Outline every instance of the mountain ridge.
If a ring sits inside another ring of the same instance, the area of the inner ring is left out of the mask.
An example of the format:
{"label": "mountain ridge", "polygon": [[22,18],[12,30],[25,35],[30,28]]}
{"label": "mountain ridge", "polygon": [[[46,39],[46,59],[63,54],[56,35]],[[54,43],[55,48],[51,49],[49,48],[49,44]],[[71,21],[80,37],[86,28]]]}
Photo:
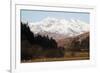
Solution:
{"label": "mountain ridge", "polygon": [[61,37],[65,36],[69,37],[76,36],[85,32],[89,32],[89,24],[84,22],[85,21],[77,20],[79,19],[73,20],[75,19],[68,20],[64,19],[60,19],[47,17],[47,18],[44,19],[38,22],[30,23],[29,24],[30,30],[35,34],[48,35],[48,36],[56,38],[56,37],[63,36]]}

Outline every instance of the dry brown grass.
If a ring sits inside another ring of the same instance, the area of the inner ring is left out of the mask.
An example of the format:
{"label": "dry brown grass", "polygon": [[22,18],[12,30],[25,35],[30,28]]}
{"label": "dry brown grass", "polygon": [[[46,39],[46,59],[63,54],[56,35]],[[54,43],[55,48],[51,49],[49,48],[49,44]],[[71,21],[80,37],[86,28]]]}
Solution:
{"label": "dry brown grass", "polygon": [[71,55],[71,53],[66,53],[64,57],[58,58],[46,58],[44,57],[30,60],[26,61],[22,61],[22,63],[26,63],[37,62],[45,62],[58,61],[66,61],[79,60],[89,60],[89,53],[87,52],[78,52],[74,54],[74,56]]}

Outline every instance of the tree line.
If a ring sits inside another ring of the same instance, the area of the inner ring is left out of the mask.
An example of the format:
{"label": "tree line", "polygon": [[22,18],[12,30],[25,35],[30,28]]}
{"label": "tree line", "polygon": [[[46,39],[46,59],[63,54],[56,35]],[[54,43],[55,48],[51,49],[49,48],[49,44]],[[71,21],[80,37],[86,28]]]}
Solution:
{"label": "tree line", "polygon": [[57,42],[51,37],[50,39],[47,34],[47,36],[42,36],[39,34],[35,34],[32,32],[31,31],[27,23],[26,25],[24,22],[24,25],[21,21],[21,40],[24,40],[25,38],[26,36],[26,38],[29,42],[31,44],[37,44],[43,47],[44,48],[57,48]]}

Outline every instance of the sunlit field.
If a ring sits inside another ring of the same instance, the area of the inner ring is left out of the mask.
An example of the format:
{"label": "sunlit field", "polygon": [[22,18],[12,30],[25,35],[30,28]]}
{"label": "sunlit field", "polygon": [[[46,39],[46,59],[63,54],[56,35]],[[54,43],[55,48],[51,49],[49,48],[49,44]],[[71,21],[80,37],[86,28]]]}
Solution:
{"label": "sunlit field", "polygon": [[54,57],[56,58],[45,58],[47,57],[35,58],[34,60],[34,58],[30,60],[23,60],[22,63],[26,63],[27,61],[27,63],[36,62],[47,62],[60,61],[69,61],[82,60],[89,60],[89,53],[87,52],[80,52],[74,53],[74,54],[70,52],[71,53],[67,53],[63,56],[65,57],[58,58]]}

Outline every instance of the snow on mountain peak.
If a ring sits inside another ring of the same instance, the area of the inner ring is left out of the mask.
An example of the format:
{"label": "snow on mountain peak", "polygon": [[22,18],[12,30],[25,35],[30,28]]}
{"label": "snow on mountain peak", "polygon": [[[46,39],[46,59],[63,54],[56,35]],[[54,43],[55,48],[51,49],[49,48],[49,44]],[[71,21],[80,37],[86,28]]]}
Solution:
{"label": "snow on mountain peak", "polygon": [[73,36],[81,34],[81,33],[89,31],[89,24],[84,22],[85,21],[77,20],[78,19],[74,20],[74,19],[69,20],[63,19],[59,19],[51,17],[48,17],[38,22],[29,23],[29,26],[32,32],[34,32],[34,34],[42,33],[40,34],[47,32],[49,33],[65,35],[69,36]]}

